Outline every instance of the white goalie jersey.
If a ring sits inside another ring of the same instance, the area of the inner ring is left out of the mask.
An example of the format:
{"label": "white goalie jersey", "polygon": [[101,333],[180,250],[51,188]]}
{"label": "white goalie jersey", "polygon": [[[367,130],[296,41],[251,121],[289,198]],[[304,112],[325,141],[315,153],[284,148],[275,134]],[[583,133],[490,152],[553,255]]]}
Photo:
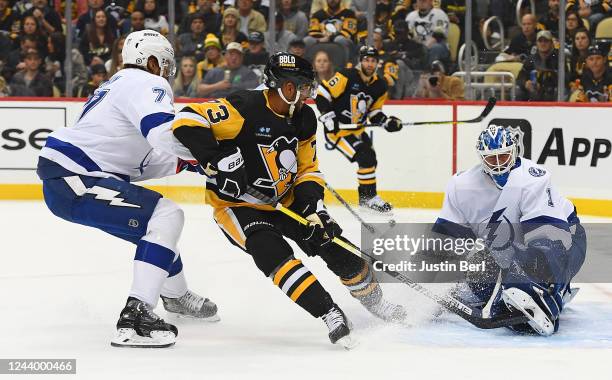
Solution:
{"label": "white goalie jersey", "polygon": [[139,69],[130,68],[121,70],[98,88],[85,104],[76,124],[72,127],[58,130],[49,135],[46,145],[41,151],[40,155],[75,173],[96,177],[113,177],[129,181],[137,181],[154,178],[162,178],[176,173],[178,160],[178,156],[188,159],[193,159],[188,151],[173,136],[167,122],[174,118],[173,94],[168,82],[163,78]]}

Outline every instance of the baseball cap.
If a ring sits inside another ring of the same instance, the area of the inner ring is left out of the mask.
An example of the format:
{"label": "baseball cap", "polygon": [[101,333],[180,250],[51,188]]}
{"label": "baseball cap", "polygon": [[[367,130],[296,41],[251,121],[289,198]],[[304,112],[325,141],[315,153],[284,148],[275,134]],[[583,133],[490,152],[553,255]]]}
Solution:
{"label": "baseball cap", "polygon": [[547,30],[542,30],[537,33],[537,40],[541,39],[539,38],[544,38],[551,41],[553,40],[553,37],[551,32]]}
{"label": "baseball cap", "polygon": [[249,42],[261,43],[264,42],[264,34],[258,31],[254,31],[249,34],[248,39]]}
{"label": "baseball cap", "polygon": [[240,43],[236,42],[230,42],[226,47],[225,51],[235,50],[240,51],[238,52],[243,53],[242,45]]}
{"label": "baseball cap", "polygon": [[298,46],[305,47],[305,44],[303,40],[304,39],[296,38],[291,41],[290,40],[289,46]]}
{"label": "baseball cap", "polygon": [[608,55],[607,50],[608,50],[606,46],[602,46],[601,44],[595,44],[590,46],[589,45],[587,56],[598,55],[605,57]]}

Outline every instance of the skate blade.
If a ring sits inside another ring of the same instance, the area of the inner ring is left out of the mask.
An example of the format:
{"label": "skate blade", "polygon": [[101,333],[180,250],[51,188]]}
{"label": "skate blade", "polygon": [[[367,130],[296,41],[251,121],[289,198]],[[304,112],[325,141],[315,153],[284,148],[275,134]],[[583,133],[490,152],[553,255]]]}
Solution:
{"label": "skate blade", "polygon": [[537,321],[521,304],[528,304],[535,308],[538,307],[533,299],[524,292],[520,291],[520,293],[514,288],[503,290],[502,294],[502,298],[505,302],[518,310],[522,313],[529,319],[528,324],[539,334],[543,336],[549,336],[553,334],[555,325],[548,321],[547,316],[545,321]]}
{"label": "skate blade", "polygon": [[341,346],[346,350],[350,350],[358,346],[359,342],[352,334],[343,337],[337,340],[335,344],[337,344]]}
{"label": "skate blade", "polygon": [[[364,214],[375,216],[391,218],[395,217],[394,216],[394,211],[393,209],[389,211],[379,211],[366,206],[359,206],[360,211]],[[388,222],[394,225],[396,221],[392,220]]]}
{"label": "skate blade", "polygon": [[580,289],[581,288],[571,288],[570,292],[566,292],[563,296],[563,297],[562,301],[564,306],[570,303],[575,297],[578,293]]}
{"label": "skate blade", "polygon": [[207,317],[197,317],[195,316],[178,313],[171,312],[167,312],[170,317],[178,319],[182,319],[198,321],[211,323],[215,323],[220,321],[221,320],[218,314],[215,314],[211,316]]}
{"label": "skate blade", "polygon": [[118,330],[116,336],[111,341],[111,346],[116,347],[147,348],[165,348],[174,345],[176,341],[176,337],[172,332],[166,331],[151,331],[151,337],[146,337],[138,335],[134,329],[128,328],[123,328]]}

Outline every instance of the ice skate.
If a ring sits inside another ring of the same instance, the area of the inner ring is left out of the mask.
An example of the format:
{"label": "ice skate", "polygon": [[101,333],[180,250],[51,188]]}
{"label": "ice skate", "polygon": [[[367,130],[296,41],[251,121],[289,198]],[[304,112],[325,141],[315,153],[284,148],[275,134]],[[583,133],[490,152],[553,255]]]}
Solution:
{"label": "ice skate", "polygon": [[339,344],[348,350],[354,348],[358,343],[354,336],[351,333],[351,325],[343,311],[335,304],[328,313],[322,316],[323,321],[325,322],[329,330],[329,334],[328,334],[330,341],[334,344]]}
{"label": "ice skate", "polygon": [[165,348],[174,345],[178,334],[178,330],[174,325],[167,323],[153,312],[150,306],[143,302],[133,297],[129,297],[125,307],[121,312],[119,320],[117,323],[117,332],[110,344],[115,347]]}
{"label": "ice skate", "polygon": [[378,194],[370,198],[360,197],[360,201],[359,203],[361,208],[367,211],[373,212],[386,215],[392,215],[393,208],[391,204],[380,197]]}
{"label": "ice skate", "polygon": [[207,298],[202,297],[187,289],[187,292],[182,296],[178,298],[170,298],[162,296],[163,305],[166,311],[181,318],[189,318],[196,319],[208,322],[218,322],[220,319],[217,313],[217,305]]}

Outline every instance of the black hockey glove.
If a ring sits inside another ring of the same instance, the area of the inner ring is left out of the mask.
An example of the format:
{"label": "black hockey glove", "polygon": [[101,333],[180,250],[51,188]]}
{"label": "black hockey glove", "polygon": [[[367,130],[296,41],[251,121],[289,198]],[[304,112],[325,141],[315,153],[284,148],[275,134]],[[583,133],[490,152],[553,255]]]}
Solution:
{"label": "black hockey glove", "polygon": [[239,148],[234,147],[213,158],[204,171],[207,175],[215,178],[218,187],[221,192],[237,199],[246,192],[248,184],[248,179],[243,157]]}
{"label": "black hockey glove", "polygon": [[394,116],[390,116],[384,121],[383,126],[386,131],[391,132],[396,132],[401,130],[403,126],[402,121],[398,118]]}
{"label": "black hockey glove", "polygon": [[307,215],[306,218],[309,222],[309,225],[305,226],[304,236],[304,240],[319,246],[323,246],[331,242],[334,237],[341,235],[342,229],[328,213],[324,205],[322,200],[318,200],[316,204],[309,204],[304,211],[302,215]]}
{"label": "black hockey glove", "polygon": [[325,131],[327,133],[337,133],[339,130],[339,124],[334,111],[331,111],[324,114],[319,117],[319,121],[324,125]]}

